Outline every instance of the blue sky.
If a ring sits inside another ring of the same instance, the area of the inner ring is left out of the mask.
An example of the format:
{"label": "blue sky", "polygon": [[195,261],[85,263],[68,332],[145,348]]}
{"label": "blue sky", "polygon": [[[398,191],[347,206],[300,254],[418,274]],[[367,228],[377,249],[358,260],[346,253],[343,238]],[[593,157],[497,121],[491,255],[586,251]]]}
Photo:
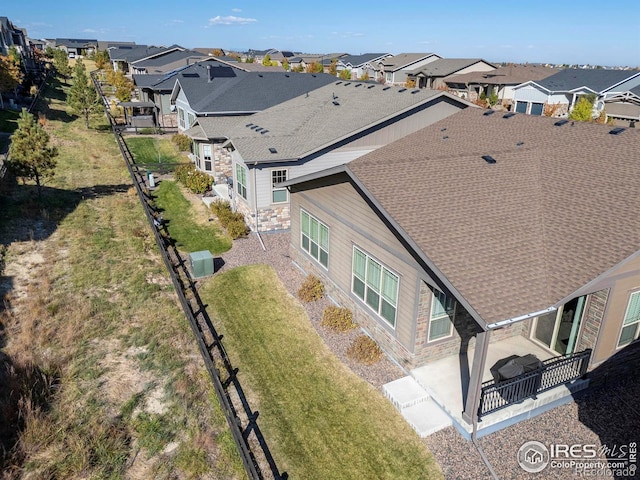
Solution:
{"label": "blue sky", "polygon": [[346,52],[353,54],[384,52],[396,54],[406,52],[432,52],[444,57],[482,58],[489,61],[540,62],[640,66],[640,10],[638,0],[621,0],[614,2],[584,0],[492,1],[402,0],[398,2],[314,0],[231,1],[173,0],[111,0],[107,2],[71,1],[13,0],[0,7],[0,15],[8,17],[18,26],[27,28],[29,36],[37,38],[95,38],[101,40],[134,41],[139,44],[178,44],[188,48],[203,47],[244,50],[274,48],[312,53]]}

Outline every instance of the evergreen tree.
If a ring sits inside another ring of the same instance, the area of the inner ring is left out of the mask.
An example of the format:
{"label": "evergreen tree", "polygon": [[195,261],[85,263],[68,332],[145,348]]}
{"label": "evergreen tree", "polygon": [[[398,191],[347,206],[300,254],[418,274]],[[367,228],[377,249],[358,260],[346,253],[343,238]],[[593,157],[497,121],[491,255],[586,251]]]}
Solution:
{"label": "evergreen tree", "polygon": [[36,121],[33,115],[23,108],[17,123],[18,127],[12,135],[8,158],[6,164],[8,170],[18,177],[35,181],[38,189],[38,197],[41,198],[43,182],[55,174],[56,162],[55,158],[58,154],[57,148],[49,145],[50,139],[49,134]]}
{"label": "evergreen tree", "polygon": [[581,121],[586,121],[588,122],[593,120],[593,106],[595,97],[587,95],[580,97],[574,106],[568,117],[570,120]]}
{"label": "evergreen tree", "polygon": [[53,56],[53,62],[54,66],[59,74],[65,78],[71,75],[71,67],[69,66],[68,57],[67,53],[63,50],[59,49],[54,49]]}
{"label": "evergreen tree", "polygon": [[86,128],[89,128],[89,119],[90,115],[96,112],[101,106],[98,94],[92,82],[88,79],[85,66],[81,60],[78,60],[74,68],[74,80],[69,92],[67,99],[69,106],[73,109],[76,114],[84,116]]}

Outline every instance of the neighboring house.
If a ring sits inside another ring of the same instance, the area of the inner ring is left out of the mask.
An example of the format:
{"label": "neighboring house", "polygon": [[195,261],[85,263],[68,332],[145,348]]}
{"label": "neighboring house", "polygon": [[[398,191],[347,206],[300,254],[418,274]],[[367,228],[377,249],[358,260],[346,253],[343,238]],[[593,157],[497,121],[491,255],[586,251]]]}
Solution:
{"label": "neighboring house", "polygon": [[[439,404],[466,438],[493,431],[571,399],[571,393],[589,385],[581,376],[636,340],[640,331],[640,214],[640,131],[634,129],[613,130],[611,126],[468,108],[345,165],[286,181],[276,187],[288,187],[291,203],[291,257],[306,272],[320,277],[330,298],[353,311],[355,321],[411,376],[403,380],[416,387],[418,397]],[[518,356],[519,373],[496,370]]]}
{"label": "neighboring house", "polygon": [[56,48],[64,50],[70,58],[81,56],[89,55],[96,51],[98,44],[97,39],[56,38],[54,41]]}
{"label": "neighboring house", "polygon": [[132,73],[131,63],[153,58],[164,53],[178,50],[183,52],[184,48],[174,45],[170,47],[141,45],[120,45],[116,47],[108,49],[109,54],[113,69],[116,71],[121,71],[126,74]]}
{"label": "neighboring house", "polygon": [[327,54],[297,54],[289,58],[288,61],[290,69],[302,68],[304,70],[313,63],[321,63],[326,71],[328,69],[330,64],[333,59],[341,59],[349,54],[343,53],[329,53]]}
{"label": "neighboring house", "polygon": [[158,53],[142,59],[130,62],[131,74],[162,74],[177,70],[182,67],[191,65],[197,62],[211,58],[207,55],[191,50],[179,49],[175,48]]}
{"label": "neighboring house", "polygon": [[606,120],[612,122],[614,125],[628,127],[639,127],[640,117],[640,85],[625,92],[610,96],[604,101],[604,110],[606,114]]}
{"label": "neighboring house", "polygon": [[106,50],[117,48],[121,46],[132,46],[136,45],[135,42],[125,41],[102,41],[98,40],[97,47],[99,51],[108,51]]}
{"label": "neighboring house", "polygon": [[6,17],[0,15],[0,54],[5,56],[8,54],[10,47],[15,47],[18,52],[24,57],[30,57],[31,55],[27,35],[25,30],[17,27]]}
{"label": "neighboring house", "polygon": [[293,52],[289,51],[282,51],[275,49],[259,50],[255,50],[251,49],[243,55],[243,59],[252,58],[254,61],[254,63],[262,63],[268,55],[271,62],[276,62],[277,66],[281,66],[284,60],[287,59],[287,61],[291,58],[295,56]]}
{"label": "neighboring house", "polygon": [[538,81],[528,81],[514,88],[514,108],[516,112],[534,115],[542,115],[546,105],[555,108],[554,116],[566,116],[573,108],[580,97],[588,95],[595,95],[596,99],[593,113],[595,117],[601,112],[607,99],[628,91],[640,85],[640,70],[635,70],[579,69],[564,69],[553,75]]}
{"label": "neighboring house", "polygon": [[538,81],[558,73],[558,69],[537,65],[510,64],[487,72],[474,72],[462,74],[455,74],[445,77],[444,81],[449,91],[471,101],[476,101],[482,96],[489,98],[492,94],[496,95],[500,104],[508,108],[513,104],[514,92],[514,87],[529,81]]}
{"label": "neighboring house", "polygon": [[349,70],[351,73],[351,79],[355,80],[363,78],[367,78],[375,81],[378,69],[378,63],[391,56],[393,56],[389,53],[366,53],[368,54],[356,55],[346,55],[337,60],[336,68],[338,76],[342,70]]}
{"label": "neighboring house", "polygon": [[407,81],[413,81],[418,88],[440,89],[446,86],[444,79],[448,76],[455,74],[462,74],[474,72],[488,72],[496,70],[495,66],[481,59],[441,58],[424,65],[405,69],[407,76]]}
{"label": "neighboring house", "polygon": [[467,107],[469,103],[445,92],[384,86],[372,83],[336,81],[335,82],[246,118],[225,135],[230,139],[225,146],[230,150],[233,163],[233,183],[235,190],[231,203],[234,209],[243,213],[252,230],[260,232],[288,229],[290,224],[288,191],[277,184],[283,181],[350,161]]}
{"label": "neighboring house", "polygon": [[178,129],[184,131],[191,127],[196,117],[242,115],[247,115],[255,113],[334,81],[334,77],[324,74],[287,73],[281,70],[277,72],[245,72],[227,64],[213,63],[209,61],[196,64],[178,73],[171,96],[171,104],[175,105],[178,117]]}
{"label": "neighboring house", "polygon": [[385,81],[383,83],[394,85],[404,85],[407,81],[409,73],[441,58],[441,57],[433,53],[404,53],[388,57],[378,62],[378,73],[375,80]]}

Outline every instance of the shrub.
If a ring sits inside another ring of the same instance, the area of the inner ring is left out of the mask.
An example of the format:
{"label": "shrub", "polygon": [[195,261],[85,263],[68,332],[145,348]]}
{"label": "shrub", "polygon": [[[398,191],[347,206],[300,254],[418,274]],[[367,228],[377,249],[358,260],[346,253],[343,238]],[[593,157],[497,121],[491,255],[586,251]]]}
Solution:
{"label": "shrub", "polygon": [[171,140],[177,147],[181,151],[191,151],[191,147],[192,143],[191,139],[187,135],[181,134],[174,134],[171,139]]}
{"label": "shrub", "polygon": [[322,298],[324,294],[324,286],[320,280],[316,277],[312,275],[308,275],[306,279],[298,290],[297,294],[298,294],[299,299],[305,302],[309,302],[316,301]]}
{"label": "shrub", "polygon": [[238,221],[237,219],[232,221],[228,224],[226,228],[229,235],[234,240],[241,237],[245,237],[248,234],[249,230],[243,219]]}
{"label": "shrub", "polygon": [[353,313],[347,308],[333,306],[329,306],[323,311],[323,315],[321,325],[337,332],[346,332],[358,326],[353,321]]}
{"label": "shrub", "polygon": [[368,336],[363,334],[355,338],[351,345],[349,347],[346,352],[348,357],[360,363],[367,365],[371,365],[377,363],[383,357],[383,352],[374,340]]}
{"label": "shrub", "polygon": [[176,167],[174,174],[177,181],[186,186],[189,174],[195,171],[195,165],[191,163],[187,164],[182,164]]}
{"label": "shrub", "polygon": [[213,181],[212,177],[207,174],[203,172],[197,171],[191,171],[187,176],[186,182],[185,186],[192,192],[198,194],[202,194],[208,191],[211,187]]}

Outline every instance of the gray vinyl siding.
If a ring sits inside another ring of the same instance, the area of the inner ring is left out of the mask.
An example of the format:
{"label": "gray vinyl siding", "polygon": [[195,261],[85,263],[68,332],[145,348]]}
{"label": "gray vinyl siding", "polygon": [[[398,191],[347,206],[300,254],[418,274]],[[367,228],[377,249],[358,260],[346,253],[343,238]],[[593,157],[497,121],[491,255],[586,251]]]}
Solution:
{"label": "gray vinyl siding", "polygon": [[[417,298],[415,293],[419,291],[417,265],[399,241],[365,202],[350,183],[344,182],[319,188],[297,192],[291,194],[291,242],[300,251],[300,209],[302,208],[329,227],[329,262],[328,275],[335,284],[394,337],[409,350],[413,351]],[[372,311],[357,297],[351,293],[352,269],[352,255],[354,245],[373,257],[400,277],[395,330],[391,328],[387,322]]]}

